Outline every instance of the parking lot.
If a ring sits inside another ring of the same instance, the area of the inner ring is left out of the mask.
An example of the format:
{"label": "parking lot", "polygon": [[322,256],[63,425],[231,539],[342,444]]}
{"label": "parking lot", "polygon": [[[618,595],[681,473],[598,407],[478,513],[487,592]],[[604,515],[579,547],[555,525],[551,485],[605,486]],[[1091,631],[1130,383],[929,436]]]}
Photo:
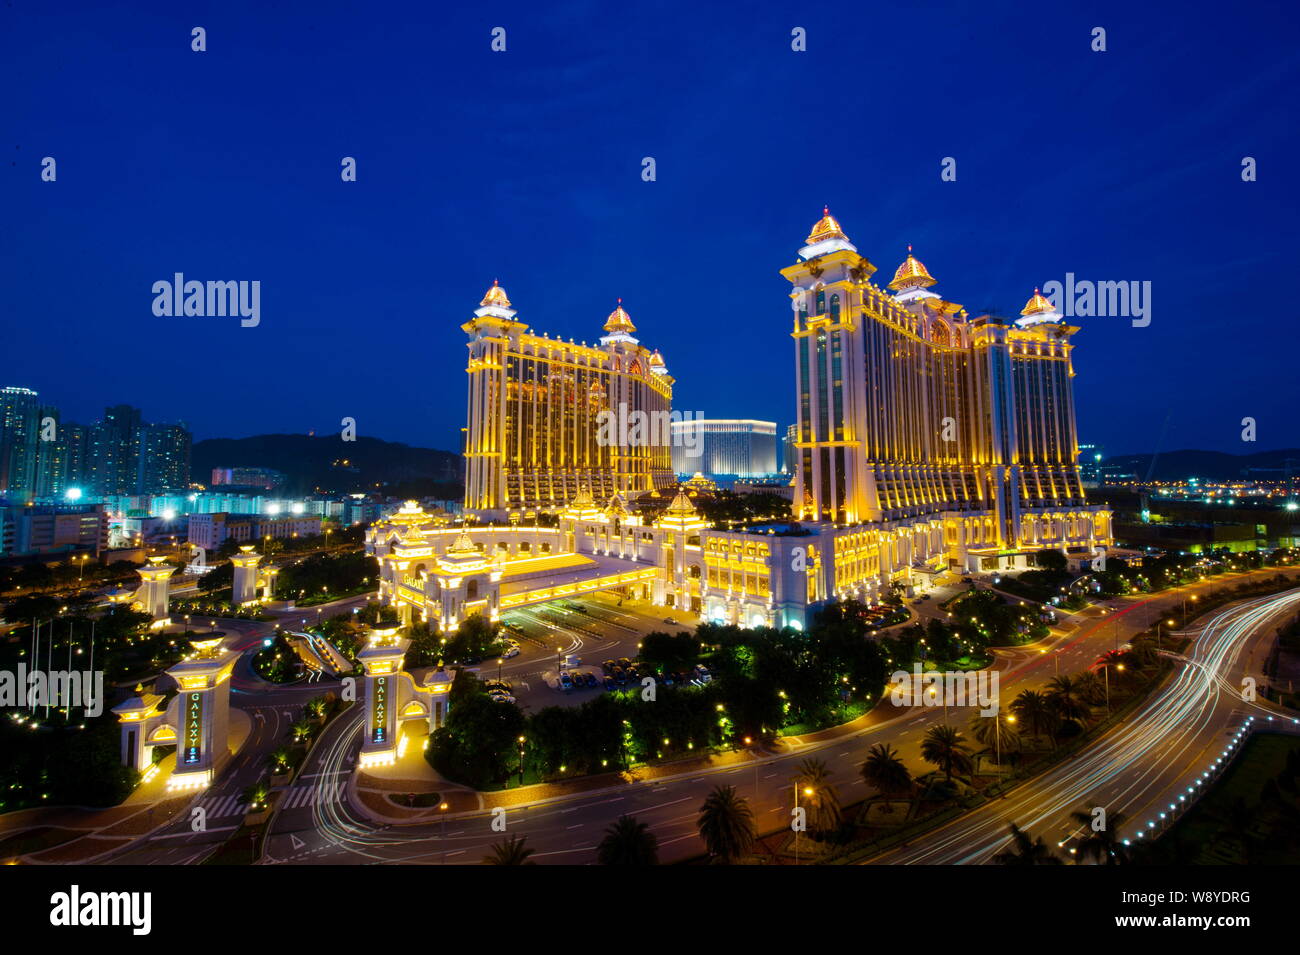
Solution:
{"label": "parking lot", "polygon": [[[616,595],[601,594],[569,599],[509,612],[502,617],[505,634],[519,644],[519,655],[501,662],[487,661],[475,668],[481,679],[493,689],[513,698],[522,709],[534,711],[550,705],[578,705],[600,693],[639,685],[645,674],[634,663],[641,640],[651,632],[693,631],[699,622],[696,617],[653,605],[645,601],[620,600]],[[674,680],[687,674],[662,674],[662,682]]]}

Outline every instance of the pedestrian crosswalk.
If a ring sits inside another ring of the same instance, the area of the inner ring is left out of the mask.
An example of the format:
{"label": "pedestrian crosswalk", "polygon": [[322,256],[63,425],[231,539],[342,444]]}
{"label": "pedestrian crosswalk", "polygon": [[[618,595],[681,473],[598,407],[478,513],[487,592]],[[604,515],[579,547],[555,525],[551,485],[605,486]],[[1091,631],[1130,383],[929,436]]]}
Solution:
{"label": "pedestrian crosswalk", "polygon": [[333,782],[320,785],[307,784],[290,789],[286,795],[282,796],[280,806],[281,810],[301,808],[307,806],[342,802],[345,783],[339,782]]}
{"label": "pedestrian crosswalk", "polygon": [[[320,804],[341,802],[345,783],[339,782],[318,785],[309,783],[293,787],[281,793],[278,805],[281,810],[301,808]],[[204,800],[200,805],[205,811],[209,821],[241,816],[248,812],[248,804],[246,798],[241,794],[233,794]]]}

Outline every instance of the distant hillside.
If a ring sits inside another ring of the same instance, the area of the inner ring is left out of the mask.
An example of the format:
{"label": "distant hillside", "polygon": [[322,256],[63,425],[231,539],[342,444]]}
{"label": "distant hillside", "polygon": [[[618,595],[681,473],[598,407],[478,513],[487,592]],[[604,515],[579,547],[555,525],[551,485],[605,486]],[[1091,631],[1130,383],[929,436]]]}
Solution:
{"label": "distant hillside", "polygon": [[317,487],[326,492],[342,493],[376,489],[377,484],[390,493],[420,496],[458,496],[461,479],[461,455],[447,451],[415,447],[361,436],[354,442],[343,442],[338,435],[312,436],[297,434],[274,434],[235,439],[210,439],[194,443],[192,455],[193,479],[208,485],[214,467],[264,467],[281,471],[288,476],[287,493],[309,493]]}
{"label": "distant hillside", "polygon": [[[1300,476],[1300,449],[1283,449],[1239,455],[1209,451],[1189,449],[1159,453],[1153,478],[1157,480],[1174,480],[1192,477],[1215,480],[1243,477],[1250,469],[1277,470],[1276,477],[1282,478],[1287,459],[1292,459],[1292,469]],[[1151,454],[1113,456],[1106,458],[1106,465],[1117,465],[1141,478],[1145,477],[1151,461]]]}

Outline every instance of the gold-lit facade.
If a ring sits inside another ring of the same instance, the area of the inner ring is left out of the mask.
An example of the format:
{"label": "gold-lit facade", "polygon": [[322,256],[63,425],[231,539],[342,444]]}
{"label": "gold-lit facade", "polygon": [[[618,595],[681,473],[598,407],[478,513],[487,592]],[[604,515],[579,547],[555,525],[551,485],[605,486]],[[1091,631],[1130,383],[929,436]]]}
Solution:
{"label": "gold-lit facade", "polygon": [[[556,510],[571,501],[584,489],[603,501],[615,494],[634,495],[672,484],[669,426],[673,381],[660,354],[641,345],[633,335],[636,329],[621,302],[607,320],[598,345],[577,344],[531,332],[515,311],[503,288],[494,283],[469,322],[461,326],[469,338],[465,508],[478,516],[498,517]],[[641,414],[651,423],[626,439],[628,429],[618,424],[635,424]],[[602,422],[612,415],[616,426],[602,429]]]}
{"label": "gold-lit facade", "polygon": [[996,557],[1043,547],[1090,548],[1110,540],[1110,511],[1086,502],[1078,465],[1070,337],[1079,330],[1066,324],[1037,290],[1017,321],[1007,322],[988,315],[971,317],[963,307],[930,291],[937,281],[910,251],[885,290],[870,280],[877,269],[854,247],[828,209],[808,238],[797,263],[781,271],[791,284],[797,384],[797,427],[794,512],[801,520],[904,532],[908,562],[978,568],[978,557]]}
{"label": "gold-lit facade", "polygon": [[622,304],[608,318],[599,346],[575,345],[528,332],[501,287],[494,285],[465,329],[470,338],[466,508],[477,516],[512,517],[553,510],[556,522],[525,520],[451,527],[412,504],[371,528],[366,544],[382,565],[380,599],[399,608],[404,624],[420,619],[448,630],[475,612],[494,619],[510,609],[600,590],[614,590],[689,615],[747,626],[804,627],[818,610],[836,598],[878,602],[888,593],[927,590],[946,574],[1031,566],[1033,551],[1050,548],[1087,560],[1111,543],[1111,512],[1086,500],[1078,469],[1070,327],[1037,290],[1016,320],[976,316],[932,291],[938,281],[910,250],[885,289],[872,282],[874,271],[827,210],[784,275],[793,286],[797,439],[791,519],[726,530],[711,526],[690,499],[710,490],[690,481],[661,513],[649,515],[632,506],[671,484],[670,431],[624,443],[601,439],[601,413],[668,415],[673,384],[660,355],[641,346]]}

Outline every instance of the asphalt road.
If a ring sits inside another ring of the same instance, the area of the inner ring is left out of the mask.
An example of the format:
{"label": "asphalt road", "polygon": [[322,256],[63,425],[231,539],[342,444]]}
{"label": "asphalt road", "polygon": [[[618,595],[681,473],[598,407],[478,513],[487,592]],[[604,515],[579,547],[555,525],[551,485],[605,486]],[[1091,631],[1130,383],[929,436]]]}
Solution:
{"label": "asphalt road", "polygon": [[871,861],[882,864],[984,864],[1007,846],[1010,823],[1068,852],[1073,841],[1085,831],[1070,814],[1102,807],[1112,817],[1121,811],[1127,818],[1118,834],[1132,843],[1157,833],[1175,818],[1222,763],[1248,727],[1300,731],[1293,719],[1279,717],[1275,708],[1242,699],[1242,677],[1253,674],[1258,680],[1277,623],[1294,615],[1300,606],[1300,589],[1282,595],[1258,598],[1217,611],[1198,629],[1185,657],[1175,657],[1176,671],[1160,691],[1102,739],[1035,780],[915,841]]}
{"label": "asphalt road", "polygon": [[[266,856],[267,862],[335,864],[389,862],[437,864],[477,863],[506,835],[525,835],[537,861],[564,864],[590,863],[605,827],[626,812],[649,825],[659,839],[661,861],[670,862],[696,855],[703,850],[696,831],[697,811],[709,791],[720,783],[733,785],[752,802],[762,832],[776,829],[790,814],[793,805],[790,783],[799,762],[814,753],[828,763],[841,803],[850,803],[870,794],[858,771],[869,747],[880,741],[895,746],[916,774],[930,768],[919,760],[920,741],[928,728],[945,720],[943,708],[904,709],[890,719],[828,742],[804,744],[794,739],[791,751],[780,754],[759,753],[747,764],[623,786],[509,809],[504,833],[494,830],[488,813],[459,813],[433,824],[379,828],[359,817],[345,802],[328,798],[334,781],[348,772],[359,741],[359,714],[348,724],[336,720],[328,745],[318,745],[309,773],[322,789],[318,798],[308,798],[309,808],[279,819]],[[1204,593],[1242,578],[1224,576],[1151,598],[1117,600],[1114,612],[1103,616],[1075,615],[1061,621],[1065,632],[1036,645],[998,654],[1002,696],[1005,702],[1024,689],[1041,687],[1058,672],[1077,672],[1148,626],[1193,593]],[[963,728],[970,713],[949,714],[949,721]],[[537,664],[524,659],[516,664],[524,669]]]}

